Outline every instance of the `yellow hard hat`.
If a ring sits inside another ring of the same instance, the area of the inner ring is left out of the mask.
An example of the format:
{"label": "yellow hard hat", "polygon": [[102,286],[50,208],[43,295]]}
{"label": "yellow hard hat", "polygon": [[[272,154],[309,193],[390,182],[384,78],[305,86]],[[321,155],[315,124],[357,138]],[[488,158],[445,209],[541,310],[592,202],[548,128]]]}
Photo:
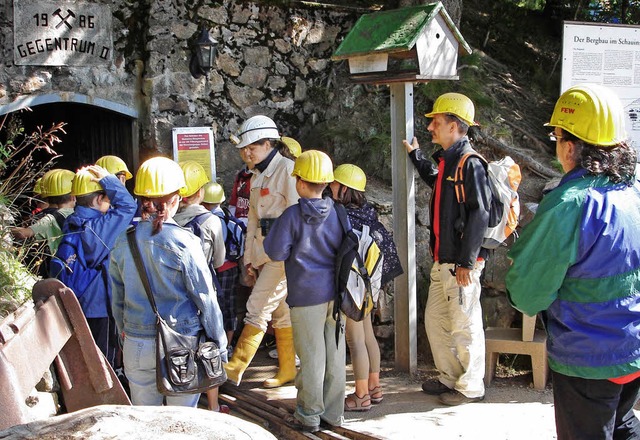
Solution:
{"label": "yellow hard hat", "polygon": [[36,195],[42,195],[43,193],[43,188],[42,183],[43,177],[41,177],[36,180],[34,185],[33,192]]}
{"label": "yellow hard hat", "polygon": [[578,84],[565,91],[557,101],[548,126],[559,127],[574,135],[587,143],[599,146],[615,146],[626,139],[625,118],[624,110],[621,102],[614,92],[603,86],[595,84]]}
{"label": "yellow hard hat", "polygon": [[42,178],[42,197],[54,197],[69,194],[72,192],[72,182],[74,179],[75,173],[69,170],[63,169],[52,169],[46,173]]}
{"label": "yellow hard hat", "polygon": [[151,198],[161,197],[178,191],[181,196],[185,196],[187,188],[183,171],[177,163],[169,158],[159,156],[146,160],[140,167],[136,175],[134,191],[135,195]]}
{"label": "yellow hard hat", "polygon": [[107,155],[100,158],[96,161],[96,165],[98,165],[106,169],[110,173],[115,175],[124,171],[125,175],[125,180],[130,180],[133,176],[128,169],[126,164],[123,160],[116,156],[112,155]]}
{"label": "yellow hard hat", "polygon": [[292,138],[283,136],[282,138],[281,136],[281,141],[287,146],[292,155],[296,158],[301,154],[302,150],[302,148],[299,142]]}
{"label": "yellow hard hat", "polygon": [[458,93],[445,93],[437,98],[434,104],[433,109],[430,113],[425,114],[426,117],[431,118],[438,114],[451,114],[456,116],[470,126],[479,125],[474,121],[475,113],[475,108],[473,102],[465,95]]}
{"label": "yellow hard hat", "polygon": [[182,162],[179,164],[184,174],[185,180],[187,186],[186,193],[182,196],[189,197],[194,194],[207,183],[211,180],[206,175],[205,169],[198,162],[191,160]]}
{"label": "yellow hard hat", "polygon": [[73,180],[71,194],[75,196],[80,196],[89,194],[100,191],[104,191],[103,187],[97,182],[90,180],[96,178],[93,174],[84,168],[78,170]]}
{"label": "yellow hard hat", "polygon": [[358,166],[351,164],[344,164],[337,167],[334,171],[334,180],[341,184],[358,191],[364,192],[366,185],[366,176],[363,170]]}
{"label": "yellow hard hat", "polygon": [[204,187],[204,197],[203,202],[208,203],[215,204],[219,204],[225,201],[225,196],[223,187],[219,184],[215,182],[208,182]]}
{"label": "yellow hard hat", "polygon": [[313,183],[329,183],[334,180],[333,169],[333,165],[329,156],[324,152],[316,150],[309,150],[300,154],[299,158],[296,158],[292,175],[300,177],[302,180]]}

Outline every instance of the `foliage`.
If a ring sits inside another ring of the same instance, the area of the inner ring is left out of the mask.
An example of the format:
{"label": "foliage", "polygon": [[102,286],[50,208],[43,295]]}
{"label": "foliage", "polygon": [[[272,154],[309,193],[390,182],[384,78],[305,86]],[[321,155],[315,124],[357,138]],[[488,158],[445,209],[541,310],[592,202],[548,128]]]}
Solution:
{"label": "foliage", "polygon": [[345,87],[340,90],[339,97],[343,102],[345,112],[354,112],[327,122],[322,122],[315,126],[307,139],[313,139],[313,143],[305,142],[311,148],[318,148],[326,150],[336,161],[335,166],[344,163],[352,163],[360,166],[365,169],[368,176],[375,176],[390,180],[391,176],[391,156],[390,117],[388,109],[390,98],[388,88],[361,85],[353,87]]}
{"label": "foliage", "polygon": [[584,21],[591,21],[605,23],[640,24],[640,1],[636,0],[589,0],[591,1],[577,0],[568,1],[560,0],[512,0],[518,6],[529,10],[545,12],[549,16],[553,16],[557,18]]}
{"label": "foliage", "polygon": [[[37,278],[33,273],[38,260],[44,249],[44,244],[35,242],[22,246],[15,246],[11,238],[10,229],[17,218],[28,218],[30,204],[33,198],[29,196],[35,182],[51,164],[55,156],[54,145],[61,140],[55,135],[59,131],[64,132],[64,123],[53,124],[49,129],[38,128],[31,134],[25,135],[19,119],[5,115],[0,121],[0,287],[0,316],[4,316],[23,303],[30,294],[31,289]],[[34,155],[44,151],[50,158],[44,163],[37,161]]]}
{"label": "foliage", "polygon": [[580,10],[580,18],[587,21],[593,21],[607,23],[640,24],[640,1],[628,0],[605,0],[603,1],[590,1],[586,7]]}

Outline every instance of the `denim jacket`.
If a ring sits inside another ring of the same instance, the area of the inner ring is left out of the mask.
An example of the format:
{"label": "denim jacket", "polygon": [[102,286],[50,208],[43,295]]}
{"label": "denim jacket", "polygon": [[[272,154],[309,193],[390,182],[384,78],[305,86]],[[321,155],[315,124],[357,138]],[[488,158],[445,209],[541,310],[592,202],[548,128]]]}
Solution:
{"label": "denim jacket", "polygon": [[[194,335],[203,327],[208,335],[221,348],[226,348],[227,341],[222,318],[211,276],[199,238],[176,224],[172,219],[164,223],[161,230],[156,235],[151,235],[152,225],[150,221],[140,222],[136,227],[136,236],[159,313],[173,329],[181,333]],[[112,299],[113,314],[119,331],[133,337],[154,338],[156,333],[156,318],[138,273],[125,233],[119,237],[111,254],[110,276],[113,294]]]}

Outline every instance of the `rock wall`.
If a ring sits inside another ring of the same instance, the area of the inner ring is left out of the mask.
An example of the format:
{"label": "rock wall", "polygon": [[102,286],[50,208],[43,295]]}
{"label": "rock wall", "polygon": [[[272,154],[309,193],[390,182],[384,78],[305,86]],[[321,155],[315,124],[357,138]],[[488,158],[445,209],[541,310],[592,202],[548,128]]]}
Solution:
{"label": "rock wall", "polygon": [[[74,93],[87,96],[90,101],[105,99],[136,110],[138,114],[140,161],[157,153],[171,154],[171,131],[173,127],[212,126],[216,137],[216,156],[220,179],[228,186],[232,175],[241,165],[237,152],[227,139],[245,119],[255,114],[265,114],[273,118],[287,135],[299,138],[307,125],[313,125],[327,119],[327,90],[341,65],[330,61],[330,56],[364,10],[340,8],[305,7],[283,8],[256,3],[231,1],[190,3],[164,0],[149,2],[109,1],[113,16],[112,32],[114,45],[113,62],[100,66],[14,66],[13,61],[12,4],[8,1],[0,12],[0,23],[3,64],[0,74],[0,107],[23,97],[52,93],[61,96]],[[219,44],[215,68],[206,76],[194,79],[188,69],[194,41],[198,38],[200,25],[207,28]],[[303,147],[327,149],[319,141]]]}

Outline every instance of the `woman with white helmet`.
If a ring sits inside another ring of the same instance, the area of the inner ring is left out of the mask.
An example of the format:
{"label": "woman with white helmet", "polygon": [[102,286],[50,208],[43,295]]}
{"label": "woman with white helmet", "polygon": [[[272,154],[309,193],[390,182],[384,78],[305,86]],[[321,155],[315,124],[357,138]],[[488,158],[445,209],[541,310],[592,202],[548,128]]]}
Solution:
{"label": "woman with white helmet", "polygon": [[[135,234],[159,313],[177,332],[195,336],[202,327],[208,336],[220,347],[226,347],[227,341],[211,275],[199,238],[178,225],[174,220],[181,198],[186,189],[184,175],[179,165],[168,158],[155,157],[143,163],[137,172],[134,193],[143,200],[142,206],[154,211],[148,219],[137,224]],[[118,239],[111,254],[110,274],[113,291],[112,304],[113,314],[120,333],[125,335],[123,348],[125,372],[129,382],[133,405],[162,405],[164,396],[158,392],[156,384],[156,317],[150,304],[128,244],[126,234],[122,234]],[[196,407],[201,393],[166,397],[167,404]],[[223,362],[227,353],[223,351]]]}
{"label": "woman with white helmet", "polygon": [[242,124],[237,135],[231,137],[237,148],[244,150],[245,161],[252,164],[251,190],[244,263],[249,270],[256,273],[257,279],[246,305],[247,311],[242,332],[235,347],[232,358],[225,366],[229,381],[237,385],[241,382],[242,375],[253,358],[267,329],[267,324],[271,320],[275,333],[278,352],[279,371],[275,377],[264,382],[263,386],[267,388],[278,387],[292,381],[296,377],[295,352],[293,346],[293,335],[289,310],[285,300],[287,293],[287,287],[283,262],[272,261],[265,253],[263,242],[272,224],[286,208],[297,203],[299,197],[296,188],[296,180],[292,175],[294,162],[283,157],[278,151],[277,147],[280,141],[280,134],[274,121],[267,116],[259,115],[250,118]]}

